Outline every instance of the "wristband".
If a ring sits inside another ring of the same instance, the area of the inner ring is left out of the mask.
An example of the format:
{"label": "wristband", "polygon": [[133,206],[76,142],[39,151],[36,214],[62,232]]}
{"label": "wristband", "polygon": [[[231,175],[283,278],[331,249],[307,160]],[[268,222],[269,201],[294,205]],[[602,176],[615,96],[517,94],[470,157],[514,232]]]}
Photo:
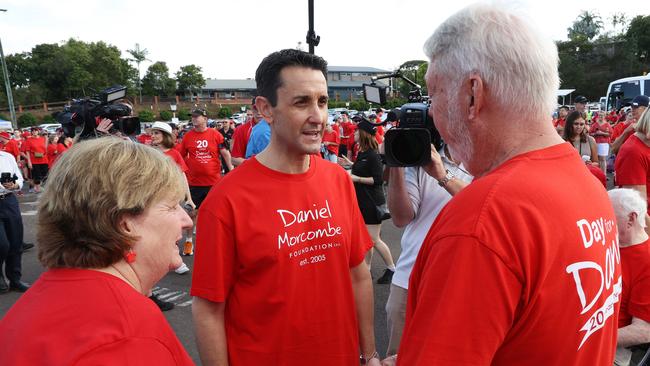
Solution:
{"label": "wristband", "polygon": [[375,358],[379,359],[379,355],[377,351],[375,350],[370,356],[366,358],[363,354],[361,355],[360,356],[360,364],[362,365],[366,365],[371,359]]}
{"label": "wristband", "polygon": [[438,180],[438,184],[442,187],[445,188],[446,186],[449,182],[450,181],[456,177],[448,170],[446,170],[446,175],[440,180]]}

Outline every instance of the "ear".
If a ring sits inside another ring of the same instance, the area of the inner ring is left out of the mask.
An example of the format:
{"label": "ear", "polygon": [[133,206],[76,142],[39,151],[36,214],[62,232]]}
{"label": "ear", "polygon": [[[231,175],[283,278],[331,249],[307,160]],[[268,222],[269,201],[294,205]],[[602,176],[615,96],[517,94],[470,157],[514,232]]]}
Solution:
{"label": "ear", "polygon": [[478,73],[472,72],[469,78],[469,96],[468,115],[468,119],[471,121],[476,120],[479,116],[483,105],[485,101],[485,92],[484,85],[482,79]]}
{"label": "ear", "polygon": [[123,215],[119,222],[118,226],[120,230],[124,233],[128,235],[133,235],[135,231],[135,221],[133,217],[129,215]]}
{"label": "ear", "polygon": [[638,220],[638,216],[636,212],[632,212],[628,215],[628,219],[626,224],[628,227],[632,227]]}
{"label": "ear", "polygon": [[258,111],[262,116],[266,122],[270,125],[273,123],[273,108],[270,102],[267,98],[261,96],[257,96],[255,100],[255,106]]}

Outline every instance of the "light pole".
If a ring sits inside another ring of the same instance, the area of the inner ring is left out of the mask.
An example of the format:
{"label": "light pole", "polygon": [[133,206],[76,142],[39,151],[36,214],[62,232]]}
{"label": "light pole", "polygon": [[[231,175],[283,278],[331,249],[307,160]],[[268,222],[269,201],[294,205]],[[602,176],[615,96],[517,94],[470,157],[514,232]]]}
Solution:
{"label": "light pole", "polygon": [[174,121],[176,117],[175,113],[177,109],[177,105],[175,104],[170,104],[170,108],[173,114],[173,119]]}
{"label": "light pole", "polygon": [[[11,88],[9,76],[3,51],[1,41],[0,42],[0,58],[3,72],[8,104],[9,106],[9,110],[11,115],[12,125],[14,129],[18,128],[17,124],[17,120],[14,105],[13,96]],[[6,12],[6,9],[0,9],[1,12]]]}

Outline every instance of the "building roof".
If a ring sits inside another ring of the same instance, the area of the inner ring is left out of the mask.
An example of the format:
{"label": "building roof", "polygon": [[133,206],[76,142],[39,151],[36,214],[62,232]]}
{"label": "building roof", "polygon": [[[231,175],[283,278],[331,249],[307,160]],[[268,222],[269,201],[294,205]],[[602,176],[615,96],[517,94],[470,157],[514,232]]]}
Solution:
{"label": "building roof", "polygon": [[340,72],[363,73],[390,73],[391,71],[371,67],[355,66],[328,66],[328,72]]}
{"label": "building roof", "polygon": [[[369,83],[369,81],[328,81],[328,88],[362,88],[363,83]],[[383,83],[380,81],[376,81],[375,83],[380,86],[387,86],[387,84]]]}
{"label": "building roof", "polygon": [[256,84],[255,80],[251,79],[206,79],[206,85],[203,86],[202,90],[249,90],[256,89]]}

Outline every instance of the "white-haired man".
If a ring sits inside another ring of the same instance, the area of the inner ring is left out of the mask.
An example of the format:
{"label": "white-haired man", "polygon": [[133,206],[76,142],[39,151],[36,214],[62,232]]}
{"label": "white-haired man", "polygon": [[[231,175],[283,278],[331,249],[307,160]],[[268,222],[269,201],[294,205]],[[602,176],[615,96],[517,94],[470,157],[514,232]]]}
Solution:
{"label": "white-haired man", "polygon": [[[425,50],[430,59],[426,80],[432,105],[430,112],[452,155],[461,162],[476,179],[453,198],[438,216],[425,239],[410,278],[405,329],[397,359],[399,365],[609,365],[614,358],[621,278],[616,235],[615,217],[605,190],[589,173],[575,150],[560,138],[552,125],[550,116],[556,102],[558,53],[554,43],[532,28],[529,21],[500,5],[476,4],[462,10],[445,21],[426,43]],[[529,100],[527,105],[512,105],[515,99]]]}
{"label": "white-haired man", "polygon": [[628,347],[646,343],[650,343],[650,241],[645,229],[645,224],[646,207],[645,200],[638,191],[631,189],[615,189],[608,192],[612,203],[618,224],[619,242],[623,284],[618,324],[618,338],[616,355],[614,365],[619,366],[626,366],[630,364],[632,353]]}

